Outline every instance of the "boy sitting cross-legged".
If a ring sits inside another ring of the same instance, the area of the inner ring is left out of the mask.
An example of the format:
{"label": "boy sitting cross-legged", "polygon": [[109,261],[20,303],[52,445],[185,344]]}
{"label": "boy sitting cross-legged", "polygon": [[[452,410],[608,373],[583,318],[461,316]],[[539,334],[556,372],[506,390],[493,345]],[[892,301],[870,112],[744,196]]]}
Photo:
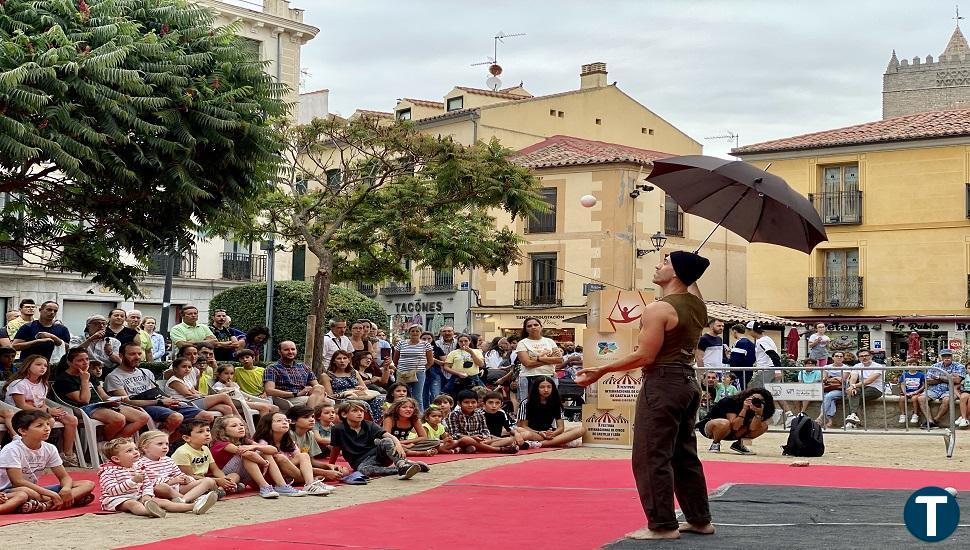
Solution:
{"label": "boy sitting cross-legged", "polygon": [[[0,493],[27,493],[28,499],[20,508],[21,512],[36,512],[54,509],[63,509],[90,504],[94,498],[91,493],[94,488],[94,482],[84,480],[74,481],[65,469],[56,447],[47,442],[52,428],[52,416],[40,408],[18,411],[12,418],[12,424],[20,438],[13,441],[0,450]],[[49,469],[58,478],[59,484],[48,486],[38,486],[38,475]]]}
{"label": "boy sitting cross-legged", "polygon": [[218,488],[225,492],[235,492],[246,488],[239,483],[241,477],[235,473],[226,475],[215,462],[208,445],[211,441],[211,433],[209,424],[201,420],[190,420],[182,424],[179,429],[185,444],[179,447],[172,455],[172,459],[184,473],[195,479],[201,479],[205,477],[212,477],[215,481]]}
{"label": "boy sitting cross-legged", "polygon": [[489,429],[484,410],[478,407],[479,398],[475,391],[463,390],[457,396],[458,407],[450,413],[447,422],[447,429],[458,441],[464,453],[473,453],[477,451],[514,454],[518,452],[515,437],[494,437]]}
{"label": "boy sitting cross-legged", "polygon": [[154,493],[155,484],[151,475],[143,469],[136,470],[135,465],[141,455],[133,441],[127,438],[116,438],[106,443],[103,452],[108,461],[102,464],[99,474],[99,482],[102,494],[101,501],[102,509],[108,511],[122,511],[141,516],[161,518],[165,517],[167,511],[178,512],[192,512],[196,514],[204,514],[217,502],[217,495],[213,492],[207,493],[205,497],[197,499],[195,503],[176,502],[158,497]]}
{"label": "boy sitting cross-legged", "polygon": [[376,424],[363,418],[370,411],[366,403],[352,400],[339,405],[338,412],[341,422],[333,426],[331,434],[331,450],[329,463],[333,466],[341,452],[353,469],[366,476],[398,474],[399,479],[409,479],[421,471],[420,465],[406,460],[406,452],[398,439]]}

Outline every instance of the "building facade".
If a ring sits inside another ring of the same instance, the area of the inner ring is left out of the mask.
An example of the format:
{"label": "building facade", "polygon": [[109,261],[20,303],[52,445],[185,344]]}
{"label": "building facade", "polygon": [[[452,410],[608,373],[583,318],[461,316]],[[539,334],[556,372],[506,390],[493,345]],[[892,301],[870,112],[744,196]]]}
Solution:
{"label": "building facade", "polygon": [[[0,306],[6,311],[15,308],[21,299],[31,298],[37,301],[54,300],[59,303],[62,322],[74,333],[82,333],[85,318],[94,313],[106,314],[113,307],[139,308],[147,315],[158,317],[161,313],[165,255],[159,255],[149,268],[149,273],[140,286],[144,297],[128,300],[106,288],[99,287],[77,274],[47,271],[35,266],[23,265],[20,258],[0,251]],[[262,0],[262,9],[250,2],[236,4],[217,0],[195,0],[200,4],[211,8],[215,14],[217,25],[240,24],[238,35],[245,39],[244,44],[258,52],[261,59],[269,61],[266,71],[289,86],[292,91],[287,101],[296,103],[299,87],[301,47],[318,33],[319,29],[303,23],[303,10],[291,8],[288,0]],[[185,252],[175,263],[170,318],[171,325],[179,322],[181,305],[192,304],[199,307],[203,320],[207,318],[209,300],[218,292],[241,283],[266,280],[266,255],[257,243],[242,243],[200,238],[194,250]],[[277,252],[274,272],[276,279],[289,279],[292,271],[291,254]]]}
{"label": "building facade", "polygon": [[918,57],[899,60],[894,49],[883,79],[883,118],[888,118],[929,111],[970,108],[970,48],[960,28],[957,26],[942,54],[935,61],[932,55],[927,55],[925,59]]}

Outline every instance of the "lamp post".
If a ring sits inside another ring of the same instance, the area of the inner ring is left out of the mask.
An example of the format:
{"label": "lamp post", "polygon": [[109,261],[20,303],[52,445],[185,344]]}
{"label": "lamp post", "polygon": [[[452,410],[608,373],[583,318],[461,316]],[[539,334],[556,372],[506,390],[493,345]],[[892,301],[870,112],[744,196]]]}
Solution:
{"label": "lamp post", "polygon": [[[650,253],[660,250],[666,244],[667,238],[662,232],[658,231],[649,238],[654,249],[642,249],[637,247],[636,205],[635,200],[640,196],[642,192],[650,192],[654,190],[654,186],[647,184],[635,184],[633,189],[629,194],[630,198],[634,199],[633,206],[633,243],[635,254],[631,274],[631,290],[636,290],[636,261],[640,258]],[[637,177],[639,180],[639,173]]]}

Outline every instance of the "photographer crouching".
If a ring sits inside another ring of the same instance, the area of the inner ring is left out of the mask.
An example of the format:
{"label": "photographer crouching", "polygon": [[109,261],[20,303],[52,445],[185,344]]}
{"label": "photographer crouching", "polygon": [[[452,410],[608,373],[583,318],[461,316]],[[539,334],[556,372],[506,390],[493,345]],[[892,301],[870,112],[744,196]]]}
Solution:
{"label": "photographer crouching", "polygon": [[774,413],[775,407],[771,393],[765,388],[750,388],[736,395],[724,397],[713,405],[707,414],[696,425],[696,429],[713,441],[708,451],[716,453],[720,451],[720,441],[736,441],[730,446],[731,450],[743,455],[755,454],[743,444],[742,438],[754,439],[765,433],[769,427],[765,419],[770,419]]}

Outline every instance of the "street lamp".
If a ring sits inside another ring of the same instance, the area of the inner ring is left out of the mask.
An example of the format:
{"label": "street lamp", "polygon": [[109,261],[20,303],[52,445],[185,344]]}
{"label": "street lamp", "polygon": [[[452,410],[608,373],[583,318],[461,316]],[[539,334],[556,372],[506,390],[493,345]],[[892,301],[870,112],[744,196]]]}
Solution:
{"label": "street lamp", "polygon": [[653,249],[636,249],[636,255],[638,259],[650,253],[655,252],[663,248],[668,238],[658,230],[657,232],[649,238],[654,247]]}

